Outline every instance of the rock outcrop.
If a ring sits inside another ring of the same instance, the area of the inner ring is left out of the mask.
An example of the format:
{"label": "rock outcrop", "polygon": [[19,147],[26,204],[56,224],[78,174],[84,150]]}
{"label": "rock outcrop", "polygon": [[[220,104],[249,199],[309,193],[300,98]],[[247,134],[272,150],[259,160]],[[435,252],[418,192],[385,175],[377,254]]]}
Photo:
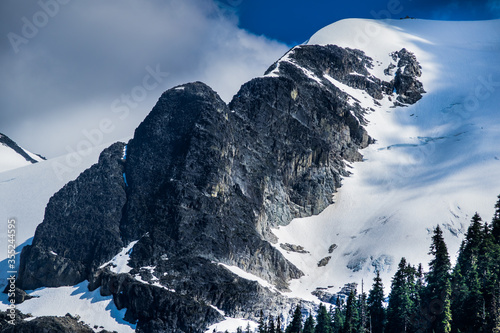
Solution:
{"label": "rock outcrop", "polygon": [[115,255],[123,246],[119,228],[122,217],[122,210],[126,200],[125,185],[123,179],[123,163],[122,159],[124,143],[116,143],[102,152],[98,163],[82,173],[75,181],[71,181],[50,199],[45,211],[44,222],[38,226],[31,246],[27,246],[23,248],[20,266],[20,277],[17,286],[26,290],[42,287],[53,287],[77,284],[88,278],[90,273],[100,265]]}
{"label": "rock outcrop", "polygon": [[[19,286],[25,289],[72,285],[88,279],[91,290],[100,287],[102,295],[112,295],[117,308],[127,308],[126,320],[137,323],[137,332],[201,332],[209,325],[223,319],[223,315],[256,319],[262,308],[277,314],[294,302],[277,291],[287,289],[289,280],[301,277],[303,273],[289,262],[272,243],[276,240],[271,228],[287,224],[294,218],[317,214],[333,202],[332,196],[341,184],[341,178],[349,175],[346,162],[361,161],[359,150],[372,142],[364,128],[366,111],[357,101],[337,87],[336,82],[364,91],[376,101],[398,89],[406,92],[402,102],[412,102],[417,84],[406,79],[418,74],[411,64],[406,64],[399,83],[382,81],[368,73],[373,61],[361,51],[331,46],[298,46],[269,68],[264,77],[254,79],[242,86],[228,106],[211,88],[199,82],[178,86],[163,93],[155,107],[136,130],[133,138],[128,144],[116,143],[102,153],[97,163],[53,196],[47,206],[44,220],[37,229],[32,245],[22,249]],[[131,243],[129,273],[122,273],[108,261]],[[267,281],[273,288],[240,277],[233,273],[239,269]],[[400,62],[414,59],[400,50]]]}
{"label": "rock outcrop", "polygon": [[[96,332],[88,326],[79,321],[79,318],[67,314],[63,317],[49,316],[39,317],[32,319],[27,315],[23,314],[17,310],[13,313],[9,312],[0,312],[0,333],[31,333],[35,332],[60,333],[91,333]],[[99,330],[100,333],[111,333],[111,332],[104,330]],[[31,319],[28,321],[25,319]]]}
{"label": "rock outcrop", "polygon": [[399,51],[392,53],[392,58],[398,64],[393,68],[397,68],[394,80],[394,88],[398,96],[395,105],[402,106],[415,103],[422,98],[422,94],[425,93],[422,83],[417,79],[422,75],[421,68],[414,54],[404,48]]}

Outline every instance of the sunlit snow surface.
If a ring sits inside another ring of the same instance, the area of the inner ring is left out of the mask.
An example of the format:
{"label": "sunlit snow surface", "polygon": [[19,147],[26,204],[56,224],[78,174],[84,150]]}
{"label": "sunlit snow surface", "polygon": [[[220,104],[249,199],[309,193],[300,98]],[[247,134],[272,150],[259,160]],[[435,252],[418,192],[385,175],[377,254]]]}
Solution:
{"label": "sunlit snow surface", "polygon": [[[427,264],[431,230],[438,224],[442,226],[451,256],[455,257],[460,242],[472,216],[477,210],[486,221],[491,220],[500,185],[500,20],[476,22],[448,22],[417,20],[398,20],[380,21],[351,19],[337,22],[324,28],[311,37],[309,44],[336,44],[340,46],[361,49],[374,60],[375,67],[369,71],[380,79],[390,81],[391,77],[383,74],[391,61],[390,53],[405,48],[415,54],[422,67],[422,81],[427,92],[419,102],[409,107],[390,108],[391,103],[385,97],[380,108],[372,104],[375,111],[367,115],[367,131],[377,142],[362,151],[364,162],[354,163],[351,168],[352,176],[344,178],[342,187],[334,197],[335,203],[317,216],[295,220],[287,226],[273,231],[280,238],[276,247],[306,274],[302,279],[292,281],[289,295],[314,300],[310,292],[320,286],[335,292],[345,283],[364,281],[370,288],[375,269],[381,269],[387,292],[390,280],[401,257],[405,257],[413,264]],[[310,254],[288,253],[279,247],[278,243],[289,243],[303,246]],[[318,267],[317,263],[326,256],[332,256],[327,267]],[[351,88],[347,92],[359,100],[365,96]],[[327,249],[334,243],[338,247],[330,254]]]}
{"label": "sunlit snow surface", "polygon": [[74,286],[53,288],[41,288],[28,293],[36,298],[28,300],[16,306],[22,313],[31,313],[34,317],[45,316],[63,316],[68,313],[80,316],[80,320],[86,323],[92,323],[92,328],[95,324],[98,327],[102,326],[108,330],[124,333],[135,331],[136,325],[128,323],[123,318],[127,309],[118,310],[115,305],[111,296],[100,296],[100,288],[90,292],[88,289],[88,280]]}

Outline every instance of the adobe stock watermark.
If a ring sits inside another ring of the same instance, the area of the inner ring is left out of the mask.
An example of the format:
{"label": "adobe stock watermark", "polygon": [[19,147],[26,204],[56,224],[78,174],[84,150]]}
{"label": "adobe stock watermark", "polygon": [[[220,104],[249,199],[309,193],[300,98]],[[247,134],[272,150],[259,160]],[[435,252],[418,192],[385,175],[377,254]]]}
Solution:
{"label": "adobe stock watermark", "polygon": [[[486,101],[500,91],[500,80],[495,79],[491,73],[488,77],[478,76],[473,86],[470,90],[468,95],[460,102],[451,104],[450,107],[440,110],[443,115],[442,123],[450,126],[453,128],[457,128],[462,125],[464,120],[470,119],[475,112],[480,112]],[[424,138],[420,138],[421,142],[415,146],[416,151],[409,155],[406,163],[402,163],[398,166],[397,173],[399,182],[402,182],[409,177],[415,177],[414,171],[421,166],[425,164],[428,159],[436,152],[438,143],[443,140],[449,139],[452,135],[444,136],[435,130],[429,137]],[[395,179],[393,186],[399,185]],[[456,133],[455,136],[462,133]]]}
{"label": "adobe stock watermark", "polygon": [[230,17],[236,13],[243,2],[243,0],[217,0],[212,2],[213,9],[212,7],[213,12],[217,15],[219,19],[227,18]]}
{"label": "adobe stock watermark", "polygon": [[60,11],[61,6],[67,4],[72,0],[39,0],[37,3],[40,9],[33,14],[30,18],[23,16],[21,19],[22,25],[19,33],[10,32],[6,35],[13,49],[16,54],[20,52],[20,46],[27,44],[34,38],[36,37],[41,29],[48,25],[51,19],[55,17]]}
{"label": "adobe stock watermark", "polygon": [[[83,139],[78,142],[75,147],[67,146],[65,148],[68,153],[65,158],[64,162],[54,161],[52,165],[53,170],[60,181],[64,181],[64,175],[69,173],[81,164],[84,158],[92,153],[94,148],[104,143],[104,139],[106,135],[112,133],[116,128],[117,123],[110,118],[102,118],[94,128],[82,130]],[[158,88],[169,75],[169,73],[161,71],[159,63],[153,68],[147,65],[145,69],[146,72],[140,85],[136,85],[127,93],[123,93],[120,97],[113,100],[110,106],[111,112],[117,115],[122,122],[130,115],[131,110],[137,108],[141,102],[145,101],[150,92]]]}
{"label": "adobe stock watermark", "polygon": [[480,111],[485,101],[492,97],[496,93],[500,90],[500,80],[494,79],[491,73],[488,77],[478,76],[476,80],[476,83],[462,103],[457,103],[452,107],[441,110],[442,114],[444,112],[448,121],[457,122],[471,117],[473,113]]}
{"label": "adobe stock watermark", "polygon": [[17,220],[14,218],[10,218],[7,222],[7,265],[8,263],[7,270],[7,291],[9,303],[8,305],[7,314],[8,319],[7,322],[12,325],[15,325],[16,313],[16,278],[17,274],[16,257],[16,230],[17,226],[16,224]]}

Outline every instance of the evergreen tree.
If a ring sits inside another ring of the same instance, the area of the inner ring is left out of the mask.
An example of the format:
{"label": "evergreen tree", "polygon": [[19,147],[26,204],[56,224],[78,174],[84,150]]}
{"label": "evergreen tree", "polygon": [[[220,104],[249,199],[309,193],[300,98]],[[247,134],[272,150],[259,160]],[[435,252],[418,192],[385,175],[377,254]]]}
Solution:
{"label": "evergreen tree", "polygon": [[346,309],[345,320],[343,329],[343,333],[354,333],[358,331],[359,322],[358,301],[357,303],[356,291],[355,289],[351,289],[350,293],[347,300]]}
{"label": "evergreen tree", "polygon": [[[333,329],[335,314],[335,309],[333,305],[330,305],[328,313],[329,314],[330,322],[330,326],[332,330],[332,333],[333,333]],[[337,298],[338,300],[338,297]]]}
{"label": "evergreen tree", "polygon": [[277,316],[276,325],[276,333],[283,333],[282,329],[281,316],[279,315]]}
{"label": "evergreen tree", "polygon": [[304,326],[303,333],[314,333],[315,331],[315,323],[313,318],[311,314],[310,314],[304,323]]}
{"label": "evergreen tree", "polygon": [[369,327],[368,324],[368,313],[367,300],[367,296],[365,292],[364,293],[363,280],[362,283],[362,292],[359,296],[358,303],[358,311],[359,315],[358,332],[361,333],[368,332]]}
{"label": "evergreen tree", "polygon": [[454,301],[451,307],[452,311],[452,325],[453,331],[468,332],[480,332],[484,321],[484,314],[483,309],[484,299],[482,293],[482,284],[479,265],[480,255],[484,240],[484,231],[480,216],[476,213],[472,219],[464,240],[461,245],[457,262],[452,275],[452,293]]}
{"label": "evergreen tree", "polygon": [[500,244],[500,196],[499,194],[498,199],[498,200],[495,206],[495,211],[492,222],[492,234],[494,239],[497,244]]}
{"label": "evergreen tree", "polygon": [[267,326],[265,322],[264,317],[263,310],[261,310],[260,313],[258,324],[258,333],[267,333]]}
{"label": "evergreen tree", "polygon": [[492,332],[500,332],[500,194],[495,206],[495,212],[492,220],[491,229],[491,236],[489,240],[490,244],[484,246],[489,249],[489,270],[490,278],[487,285],[484,287],[489,291],[489,295],[485,295],[486,298],[491,297],[487,301],[487,309],[489,315],[487,319],[487,329]]}
{"label": "evergreen tree", "polygon": [[433,319],[429,326],[430,332],[441,333],[447,333],[451,331],[451,288],[450,275],[451,265],[446,244],[445,244],[442,231],[439,226],[437,226],[432,237],[432,242],[429,253],[433,256],[429,264],[429,272],[426,277],[427,283],[425,290],[425,300],[429,307],[430,312],[434,315]]}
{"label": "evergreen tree", "polygon": [[251,333],[251,330],[250,323],[247,323],[247,324],[246,328],[245,333]]}
{"label": "evergreen tree", "polygon": [[[412,296],[413,306],[415,310],[420,309],[422,305],[422,296],[424,289],[424,273],[423,268],[421,262],[418,266],[417,270],[415,272],[413,288],[413,292]],[[416,313],[412,314],[415,318],[416,314]]]}
{"label": "evergreen tree", "polygon": [[297,305],[293,315],[292,321],[286,329],[286,333],[302,333],[302,313],[300,304],[298,305]]}
{"label": "evergreen tree", "polygon": [[268,333],[276,333],[276,332],[273,316],[270,316],[268,323],[267,328]]}
{"label": "evergreen tree", "polygon": [[391,289],[389,296],[389,303],[387,311],[387,323],[386,332],[391,333],[409,332],[411,326],[412,318],[416,311],[414,300],[415,286],[415,280],[416,270],[405,261],[407,260],[403,257],[398,265],[398,269],[392,280]]}
{"label": "evergreen tree", "polygon": [[241,326],[237,327],[236,333],[243,333],[243,330]]}
{"label": "evergreen tree", "polygon": [[383,305],[384,301],[384,296],[382,280],[380,277],[380,273],[377,269],[376,275],[372,288],[369,292],[369,295],[367,301],[368,309],[368,313],[369,327],[371,328],[370,332],[375,333],[383,333],[385,324],[385,310]]}
{"label": "evergreen tree", "polygon": [[317,322],[315,329],[315,333],[332,333],[331,318],[329,313],[326,308],[323,304],[320,304],[316,320]]}
{"label": "evergreen tree", "polygon": [[332,332],[335,333],[342,333],[343,328],[345,320],[345,313],[342,299],[339,298],[341,297],[337,297],[333,319],[332,328]]}
{"label": "evergreen tree", "polygon": [[483,230],[483,239],[479,251],[478,266],[478,272],[480,283],[480,290],[483,302],[482,311],[477,314],[481,317],[482,324],[481,329],[485,332],[492,332],[496,330],[500,332],[500,310],[499,306],[500,296],[500,280],[499,276],[500,264],[500,245],[495,242],[492,228],[485,222]]}

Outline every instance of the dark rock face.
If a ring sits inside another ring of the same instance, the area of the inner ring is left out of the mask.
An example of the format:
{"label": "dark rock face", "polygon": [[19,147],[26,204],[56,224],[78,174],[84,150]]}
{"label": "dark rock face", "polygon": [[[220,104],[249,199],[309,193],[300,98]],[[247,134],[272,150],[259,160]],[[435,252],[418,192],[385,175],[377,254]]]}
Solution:
{"label": "dark rock face", "polygon": [[46,208],[44,220],[37,228],[32,245],[24,247],[21,255],[19,287],[26,290],[44,286],[49,287],[54,287],[66,285],[74,285],[88,278],[90,272],[99,265],[113,257],[123,246],[119,230],[122,208],[126,201],[125,185],[123,179],[123,163],[121,159],[123,152],[124,143],[116,143],[102,152],[98,163],[82,173],[75,181],[70,182],[51,198]]}
{"label": "dark rock face", "polygon": [[[75,318],[68,314],[63,317],[55,317],[53,316],[41,317],[28,321],[23,320],[30,317],[16,310],[14,323],[8,312],[0,312],[0,333],[66,333],[70,332],[75,333],[92,333],[95,331],[86,325],[78,321],[79,318]],[[101,330],[100,333],[111,333],[105,330]]]}
{"label": "dark rock face", "polygon": [[[27,300],[34,298],[34,297],[30,295],[23,290],[16,287],[14,290],[14,295],[15,296],[11,297],[13,295],[9,295],[9,298],[8,297],[9,302],[13,302],[12,301],[16,304],[20,304]],[[8,294],[11,294],[10,290],[10,286],[9,285],[4,289],[3,293]]]}
{"label": "dark rock face", "polygon": [[[270,228],[287,224],[294,218],[317,214],[332,203],[332,196],[341,184],[341,178],[349,175],[345,163],[362,160],[358,150],[373,142],[363,128],[365,111],[358,101],[336,87],[335,82],[364,90],[375,100],[392,93],[395,83],[382,81],[368,73],[372,60],[360,51],[330,46],[299,46],[268,69],[266,76],[255,79],[243,85],[230,104],[226,105],[212,89],[199,81],[165,91],[151,112],[135,131],[134,137],[125,148],[123,143],[114,144],[102,153],[98,163],[83,173],[51,198],[43,222],[37,229],[33,244],[22,249],[19,285],[26,290],[46,286],[73,285],[88,279],[90,289],[100,288],[102,295],[112,295],[118,308],[127,308],[126,320],[137,323],[137,332],[198,332],[224,318],[214,307],[231,316],[257,319],[260,309],[269,309],[274,315],[294,302],[254,281],[242,279],[225,267],[233,266],[262,278],[281,290],[286,290],[289,281],[303,274],[270,244],[276,240]],[[129,273],[115,274],[111,265],[104,265],[132,241],[136,241],[127,264],[132,268]],[[413,59],[407,53],[398,56],[402,59]],[[409,91],[416,85],[401,83]],[[407,72],[411,78],[417,72]]]}
{"label": "dark rock face", "polygon": [[[139,126],[127,149],[126,173],[129,186],[129,195],[125,209],[126,223],[122,227],[124,235],[130,240],[137,239],[148,231],[148,237],[142,238],[131,256],[135,267],[147,266],[157,262],[164,253],[174,258],[178,256],[202,257],[212,261],[227,263],[245,268],[258,267],[257,275],[284,287],[289,279],[299,277],[301,273],[284,259],[281,254],[266,242],[255,230],[256,218],[255,213],[259,208],[259,202],[245,196],[238,187],[231,174],[240,166],[235,165],[235,158],[240,144],[239,131],[227,106],[213,90],[201,83],[195,83],[165,92],[147,119]],[[258,248],[261,254],[257,256],[252,255]],[[260,183],[252,183],[256,188]]]}
{"label": "dark rock face", "polygon": [[416,79],[422,75],[421,68],[414,54],[403,48],[402,50],[393,53],[392,56],[393,60],[397,62],[397,69],[394,81],[394,87],[398,95],[396,105],[413,104],[422,98],[422,93],[425,93],[422,83]]}

